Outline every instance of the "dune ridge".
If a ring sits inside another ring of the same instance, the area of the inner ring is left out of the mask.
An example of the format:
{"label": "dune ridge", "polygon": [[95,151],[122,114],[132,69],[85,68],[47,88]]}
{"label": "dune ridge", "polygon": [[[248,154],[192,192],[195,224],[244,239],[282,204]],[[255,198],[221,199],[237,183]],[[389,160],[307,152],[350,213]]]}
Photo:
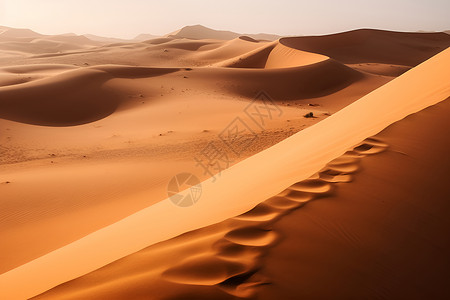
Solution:
{"label": "dune ridge", "polygon": [[315,53],[298,50],[292,47],[288,47],[284,45],[280,42],[271,52],[268,57],[266,63],[265,68],[269,69],[272,68],[283,68],[290,67],[303,66],[318,63],[323,61],[329,59],[329,57]]}
{"label": "dune ridge", "polygon": [[[259,286],[270,283],[270,278],[262,277],[257,273],[262,266],[261,259],[266,253],[269,248],[274,246],[279,239],[279,235],[272,228],[274,223],[285,215],[307,204],[308,202],[332,195],[335,191],[333,184],[352,181],[352,173],[359,171],[358,162],[366,156],[381,153],[389,147],[375,138],[369,138],[340,157],[332,161],[316,174],[307,179],[294,184],[273,197],[259,204],[249,211],[230,220],[239,221],[233,226],[229,225],[230,229],[224,233],[223,237],[214,242],[211,247],[216,250],[208,253],[199,260],[197,257],[188,258],[164,271],[161,279],[168,281],[186,285],[195,285],[194,289],[202,288],[198,286],[210,286],[215,285],[224,292],[240,298],[249,298],[255,295]],[[222,266],[233,271],[221,274],[216,280],[212,280],[207,271],[213,266]],[[196,275],[196,269],[205,272],[207,281],[197,280]],[[58,296],[51,289],[41,298]],[[245,262],[241,268],[233,268],[234,261]],[[222,261],[208,261],[215,257],[226,258]],[[212,226],[208,229],[213,232],[216,228]],[[164,298],[162,291],[156,293]],[[199,290],[194,294],[201,295]],[[180,297],[184,293],[179,293]]]}
{"label": "dune ridge", "polygon": [[[254,297],[260,287],[270,283],[272,279],[260,274],[262,262],[270,249],[277,244],[281,237],[272,227],[281,218],[312,201],[335,194],[334,184],[342,182],[351,182],[352,174],[358,171],[359,161],[366,156],[380,153],[386,150],[388,146],[376,139],[370,138],[331,162],[316,174],[305,180],[294,184],[276,195],[259,204],[249,211],[220,223],[195,231],[162,244],[181,244],[177,250],[180,257],[162,267],[144,270],[139,268],[128,269],[124,275],[116,275],[114,281],[120,276],[122,282],[127,282],[133,285],[143,280],[155,282],[153,287],[140,286],[138,293],[158,295],[157,299],[177,299],[188,294],[195,295],[196,299],[220,299],[249,298]],[[108,274],[123,274],[124,271],[117,271],[126,265],[126,259],[135,259],[149,261],[156,255],[161,256],[172,247],[166,245],[158,251],[150,247],[78,279],[59,286],[32,299],[54,299],[72,297],[78,297],[86,299],[96,299],[101,298],[120,299],[121,288],[112,282]],[[190,253],[183,241],[189,241],[195,251]],[[341,167],[345,168],[350,164],[356,167],[342,171],[336,171]],[[199,236],[207,236],[204,240],[198,239]],[[91,275],[97,279],[91,280]]]}
{"label": "dune ridge", "polygon": [[[398,32],[370,29],[361,29],[351,31],[323,36],[288,37],[280,39],[280,43],[286,46],[300,50],[322,54],[345,63],[364,63],[362,62],[393,64],[400,64],[408,66],[414,66],[421,62],[425,59],[436,54],[450,46],[450,37],[443,33],[418,33]],[[383,49],[389,49],[389,51],[383,51]]]}
{"label": "dune ridge", "polygon": [[393,124],[375,136],[377,140],[389,145],[388,149],[379,154],[366,157],[360,161],[360,171],[355,174],[353,183],[339,185],[337,193],[313,202],[281,219],[273,226],[273,230],[284,236],[284,240],[273,247],[263,259],[264,268],[260,276],[270,276],[272,284],[263,286],[259,289],[257,298],[262,300],[277,299],[415,299],[448,299],[449,293],[447,275],[450,263],[446,256],[450,248],[450,222],[447,217],[450,211],[448,180],[450,161],[446,158],[450,142],[448,138],[450,129],[448,115],[450,111],[450,97],[443,101]]}
{"label": "dune ridge", "polygon": [[[401,295],[406,292],[412,299],[423,299],[427,284],[437,288],[433,295],[442,295],[444,280],[436,283],[440,269],[433,272],[430,279],[415,275],[420,281],[412,290],[409,286],[387,291],[367,277],[377,279],[377,275],[362,276],[354,269],[373,270],[377,273],[385,271],[383,262],[379,268],[368,263],[354,266],[351,259],[345,260],[340,259],[341,255],[356,256],[358,261],[376,259],[379,255],[388,260],[393,256],[398,261],[399,249],[392,245],[395,255],[374,246],[375,254],[360,251],[372,240],[374,232],[383,233],[377,228],[372,227],[375,218],[380,228],[386,227],[385,218],[380,218],[378,214],[385,214],[386,210],[395,209],[396,213],[387,217],[390,231],[405,231],[403,220],[415,217],[411,214],[411,206],[401,206],[405,213],[398,212],[397,201],[385,203],[379,194],[361,192],[368,188],[367,183],[357,182],[353,184],[337,186],[337,183],[352,183],[354,174],[358,177],[367,172],[367,157],[376,157],[381,153],[387,154],[382,158],[401,156],[405,161],[416,149],[407,148],[408,154],[399,151],[398,146],[405,143],[411,148],[411,140],[400,142],[392,137],[392,131],[403,127],[402,134],[411,127],[418,129],[427,117],[427,129],[413,135],[423,141],[423,134],[429,135],[429,129],[438,127],[442,117],[448,112],[450,97],[445,101],[393,124],[376,136],[367,139],[328,164],[318,173],[288,188],[277,195],[259,204],[248,212],[214,225],[190,232],[170,240],[149,247],[79,278],[56,287],[34,298],[41,299],[81,298],[86,299],[121,299],[125,294],[124,284],[133,287],[132,296],[137,298],[152,294],[158,299],[178,299],[188,297],[199,299],[225,299],[248,298],[277,299],[281,297],[288,299],[311,295],[342,298],[354,295],[375,296],[380,294]],[[421,239],[425,234],[439,237],[439,233],[431,232],[426,218],[435,218],[438,208],[433,207],[433,215],[423,211],[420,205],[412,209],[422,212],[420,226],[414,226]],[[303,238],[316,245],[311,248],[300,238],[296,238],[295,250],[291,248],[293,229],[303,233]],[[348,195],[340,195],[343,188],[356,194],[364,193],[365,200],[348,199]],[[362,287],[341,287],[348,280],[361,281]],[[314,257],[314,265],[308,263],[312,256],[311,252],[320,251],[329,255]],[[309,203],[301,218],[290,216]],[[419,250],[409,251],[416,256],[424,249],[431,249],[434,245],[421,246]],[[282,256],[286,253],[302,262],[285,261]],[[396,281],[404,284],[414,279],[407,275]],[[326,277],[326,283],[332,290],[322,288],[322,281],[316,277]],[[357,228],[346,224],[348,219],[359,222]],[[338,266],[338,270],[329,270],[329,261]],[[169,256],[168,252],[176,252],[169,262],[163,258]],[[429,264],[438,262],[424,253]],[[378,169],[371,161],[370,169],[384,170],[385,166]],[[344,272],[338,278],[322,274],[334,274]],[[276,274],[266,272],[267,263]],[[440,140],[440,150],[449,142]],[[376,210],[375,216],[367,215],[372,209]],[[434,205],[439,206],[440,202],[430,198]],[[162,258],[163,262],[155,263],[155,257]],[[334,245],[325,249],[321,243]],[[444,239],[439,244],[450,246]],[[393,146],[387,144],[386,140],[395,142]],[[334,254],[334,249],[339,249],[340,255]],[[321,214],[314,210],[318,204]],[[369,231],[369,237],[360,234]],[[437,142],[435,137],[426,140]],[[298,257],[299,248],[304,254]],[[418,195],[414,200],[423,201]],[[394,245],[402,241],[390,241]],[[300,278],[300,284],[292,284]],[[431,121],[436,115],[440,119]],[[381,276],[393,277],[388,273]],[[369,197],[371,206],[366,202]],[[330,204],[335,207],[326,209]],[[327,219],[322,214],[329,214]],[[390,281],[380,282],[385,285]],[[450,206],[441,204],[442,208]],[[339,214],[335,216],[338,206]],[[367,285],[374,286],[368,290]],[[433,229],[436,223],[431,223]],[[440,256],[445,255],[441,250]],[[286,219],[290,219],[286,226]]]}
{"label": "dune ridge", "polygon": [[[246,160],[223,172],[221,179],[213,185],[210,179],[203,183],[203,199],[197,205],[187,210],[173,207],[168,200],[159,203],[110,226],[104,228],[76,242],[52,252],[0,276],[0,292],[11,299],[33,296],[58,284],[77,277],[142,248],[180,233],[220,221],[234,215],[244,212],[288,186],[307,178],[320,169],[328,162],[341,155],[350,147],[357,144],[362,140],[377,133],[388,125],[424,108],[444,100],[450,93],[450,87],[447,79],[449,75],[450,49],[439,54],[325,120]],[[39,276],[49,263],[58,265],[58,261],[71,261],[66,257],[77,257],[86,263],[69,265],[63,270],[48,270],[45,279]],[[175,226],[171,222],[171,229],[149,237],[146,230],[153,224],[163,225],[171,221],[161,217],[163,214],[179,221]],[[265,166],[274,172],[284,175],[275,183],[269,179],[269,175],[259,171],[260,161],[266,161]],[[244,186],[239,183],[239,176],[231,176],[235,171],[253,179],[252,183],[261,187],[258,191],[250,184]],[[229,190],[230,185],[235,188],[227,195],[220,194],[220,190]],[[19,278],[31,283],[24,289],[19,282]],[[313,158],[307,155],[313,150],[316,154]],[[228,203],[225,210],[221,203]],[[241,197],[251,201],[240,201]],[[386,112],[387,103],[391,109]],[[230,206],[230,198],[235,202]],[[284,156],[277,156],[280,151]],[[222,208],[219,213],[217,207]],[[119,240],[122,244],[116,245]]]}

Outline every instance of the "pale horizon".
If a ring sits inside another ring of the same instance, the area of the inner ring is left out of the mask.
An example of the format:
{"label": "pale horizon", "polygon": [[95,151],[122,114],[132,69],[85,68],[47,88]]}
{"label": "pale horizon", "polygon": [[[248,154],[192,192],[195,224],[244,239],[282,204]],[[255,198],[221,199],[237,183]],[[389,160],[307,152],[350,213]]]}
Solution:
{"label": "pale horizon", "polygon": [[213,3],[202,0],[186,2],[187,1],[174,0],[161,2],[136,0],[127,2],[98,0],[94,2],[68,0],[64,1],[46,0],[42,1],[20,0],[0,0],[0,25],[15,28],[26,28],[44,34],[52,35],[70,33],[81,34],[92,34],[107,37],[131,39],[140,34],[164,35],[186,26],[199,24],[213,29],[230,31],[246,34],[264,33],[282,35],[320,35],[365,28],[410,32],[421,31],[441,31],[450,30],[450,3],[444,0],[424,1],[397,1],[393,3],[385,0],[370,3],[351,0],[338,2],[321,0],[312,2],[283,0],[274,3],[270,1],[260,1],[256,4],[252,1],[230,1],[226,3]]}

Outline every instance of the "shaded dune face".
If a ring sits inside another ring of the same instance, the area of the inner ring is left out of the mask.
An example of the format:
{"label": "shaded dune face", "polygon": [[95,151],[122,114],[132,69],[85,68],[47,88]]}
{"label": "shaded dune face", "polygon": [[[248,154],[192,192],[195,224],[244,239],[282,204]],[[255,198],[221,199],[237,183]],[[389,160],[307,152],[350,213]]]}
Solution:
{"label": "shaded dune face", "polygon": [[396,64],[410,66],[414,66],[420,63],[450,46],[450,36],[444,33],[411,33],[393,32],[369,29],[362,29],[353,31],[324,36],[283,38],[279,40],[281,44],[291,48],[325,55],[344,63],[377,63]]}
{"label": "shaded dune face", "polygon": [[8,86],[0,88],[0,118],[29,124],[47,126],[72,126],[84,124],[104,118],[112,114],[119,107],[121,103],[127,100],[125,96],[119,92],[104,86],[106,82],[114,78],[146,78],[169,73],[175,71],[171,69],[159,69],[115,66],[105,66],[97,68],[74,70],[32,82]]}
{"label": "shaded dune face", "polygon": [[113,77],[104,72],[91,70],[83,70],[81,71],[74,71],[55,78],[44,79],[40,81],[7,87],[0,89],[0,117],[6,119],[29,124],[52,126],[63,126],[78,125],[104,118],[114,112],[119,102],[116,96],[112,92],[102,89],[102,84]]}
{"label": "shaded dune face", "polygon": [[[15,81],[8,83],[12,85],[0,87],[0,118],[29,124],[47,126],[72,126],[84,124],[104,118],[115,112],[122,103],[130,101],[129,95],[120,88],[113,85],[106,87],[105,83],[113,79],[141,79],[143,84],[150,86],[155,85],[152,78],[165,76],[178,71],[178,68],[156,68],[117,66],[110,65],[71,70],[42,79],[25,83],[12,77]],[[232,94],[252,98],[259,91],[263,90],[270,94],[273,99],[278,100],[303,99],[328,95],[340,90],[364,77],[361,73],[339,63],[333,60],[326,59],[323,61],[304,66],[272,69],[221,69],[213,68],[193,70],[191,82],[202,85],[202,89],[213,90],[218,81],[224,82],[223,88]],[[193,77],[198,73],[198,79]]]}
{"label": "shaded dune face", "polygon": [[299,67],[281,68],[274,69],[231,71],[223,74],[230,84],[226,85],[228,90],[233,93],[243,96],[250,97],[254,96],[258,90],[265,90],[274,100],[287,100],[313,98],[331,94],[340,90],[363,78],[363,74],[333,60],[328,59],[321,62]]}

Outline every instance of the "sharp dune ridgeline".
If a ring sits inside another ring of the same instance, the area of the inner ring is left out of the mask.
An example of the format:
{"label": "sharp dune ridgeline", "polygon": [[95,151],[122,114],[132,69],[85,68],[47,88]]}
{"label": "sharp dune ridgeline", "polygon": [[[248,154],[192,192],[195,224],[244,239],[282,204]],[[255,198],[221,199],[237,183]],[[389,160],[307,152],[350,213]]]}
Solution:
{"label": "sharp dune ridgeline", "polygon": [[[448,131],[450,84],[450,35],[445,33],[403,32],[363,29],[322,36],[283,37],[269,34],[243,34],[193,25],[160,37],[145,33],[129,40],[86,34],[43,35],[33,31],[0,26],[0,240],[0,299],[300,299],[447,298],[446,271],[449,266],[446,254],[450,250],[448,215]],[[194,174],[201,183],[201,196],[193,206],[181,207],[174,204],[167,187],[176,174]],[[243,146],[239,152],[226,148],[224,136],[236,129],[237,122],[244,125],[238,139]],[[211,155],[210,149],[220,150],[220,161],[201,167],[198,158]]]}

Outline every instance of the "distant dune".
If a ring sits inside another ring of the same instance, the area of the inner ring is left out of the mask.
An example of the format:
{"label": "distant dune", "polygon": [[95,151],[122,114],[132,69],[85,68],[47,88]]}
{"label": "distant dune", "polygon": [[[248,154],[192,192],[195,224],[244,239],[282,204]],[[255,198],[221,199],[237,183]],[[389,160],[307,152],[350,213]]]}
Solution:
{"label": "distant dune", "polygon": [[224,31],[211,29],[201,25],[195,25],[191,26],[186,26],[181,29],[171,33],[166,36],[171,37],[181,38],[198,39],[210,39],[229,40],[237,38],[240,36],[248,36],[254,39],[259,40],[266,40],[271,41],[276,40],[280,38],[280,36],[269,34],[259,33],[261,34],[241,34],[229,31]]}
{"label": "distant dune", "polygon": [[129,43],[132,41],[127,39],[123,39],[108,37],[104,37],[96,35],[90,34],[85,34],[84,36],[89,39],[93,41],[95,41],[108,44],[119,43]]}
{"label": "distant dune", "polygon": [[46,35],[40,34],[28,29],[19,29],[0,26],[0,42],[29,42],[36,39],[45,40],[50,40],[82,46],[98,46],[102,44],[125,43],[129,43],[143,41],[159,37],[148,34],[141,34],[133,39],[123,39],[108,37],[104,37],[92,34],[78,35],[71,33],[56,35]]}
{"label": "distant dune", "polygon": [[140,34],[133,39],[133,40],[138,41],[142,41],[149,40],[157,38],[158,38],[160,37],[155,35],[149,34]]}
{"label": "distant dune", "polygon": [[37,38],[42,37],[42,35],[33,31],[29,29],[20,29],[12,28],[1,26],[0,29],[0,39],[11,38]]}
{"label": "distant dune", "polygon": [[[406,241],[403,234],[408,232],[416,214],[422,216],[423,224],[432,229],[429,208],[425,214],[421,208],[423,194],[415,193],[405,205],[404,212],[398,211],[399,218],[390,215],[386,233],[373,227],[373,223],[399,205],[393,198],[388,204],[372,203],[377,209],[371,217],[356,219],[359,213],[371,213],[363,202],[356,207],[348,202],[340,213],[344,221],[353,216],[354,230],[329,219],[321,220],[321,216],[329,214],[330,205],[339,205],[340,201],[322,207],[326,211],[317,216],[309,203],[324,201],[333,194],[338,184],[349,182],[366,156],[381,155],[391,146],[381,137],[371,137],[393,123],[425,108],[445,100],[450,94],[449,73],[450,51],[446,50],[382,87],[372,92],[325,120],[226,170],[216,183],[211,178],[203,183],[203,199],[188,210],[177,208],[167,199],[89,235],[0,276],[1,295],[30,297],[59,284],[36,299],[82,298],[87,299],[119,299],[127,296],[158,295],[157,299],[179,299],[188,296],[197,299],[218,299],[251,298],[274,279],[259,272],[268,264],[263,262],[268,253],[277,258],[277,254],[270,251],[282,240],[282,235],[272,229],[272,225],[295,209],[308,212],[300,221],[315,227],[281,226],[286,235],[292,230],[308,231],[305,237],[313,241],[325,231],[324,243],[349,245],[336,258],[330,248],[315,244],[298,242],[294,245],[307,253],[331,251],[327,256],[313,257],[324,273],[330,267],[321,258],[345,266],[340,258],[351,250],[359,258],[368,257],[367,264],[361,267],[356,262],[346,269],[347,279],[354,278],[376,289],[357,287],[368,295],[378,295],[378,285],[367,279],[373,276],[382,279],[400,261],[405,266],[411,265],[402,260],[405,251],[398,250]],[[386,242],[395,252],[371,247],[365,252],[359,251],[392,231],[396,233]],[[417,249],[408,250],[408,257],[424,255],[434,264],[433,252],[444,258],[445,251],[426,246],[426,254]],[[411,143],[403,144],[414,149],[397,148],[395,143],[389,156],[406,155],[403,164],[419,149]],[[232,218],[216,224],[138,251],[149,244],[186,231],[221,221],[228,217]],[[431,279],[429,274],[418,272],[415,276],[429,281],[443,293],[445,288]],[[372,264],[370,248],[389,260]],[[424,235],[424,246],[430,238],[419,224],[413,229]],[[431,214],[438,214],[437,220],[443,220],[446,212],[435,207]],[[397,185],[385,183],[372,193],[381,193],[385,185],[395,190]],[[371,164],[375,169],[392,167],[392,163]],[[328,293],[319,283],[306,288],[318,289],[320,293]],[[356,188],[365,196],[366,188],[355,181]],[[30,283],[27,288],[17,284],[25,279]],[[363,239],[353,231],[362,232],[370,236]],[[384,178],[388,181],[396,179],[389,172]],[[306,258],[300,257],[301,261],[313,271]],[[415,287],[420,292],[427,292],[427,286]],[[408,282],[400,281],[408,295]],[[429,134],[422,132],[417,136],[427,139]],[[280,293],[297,290],[295,285]],[[345,286],[338,289],[343,293],[351,288]],[[445,151],[447,143],[441,143],[439,149]],[[233,197],[222,191],[231,188]],[[261,165],[272,172],[260,172]],[[356,265],[368,274],[355,271]],[[424,168],[419,162],[411,168]],[[296,295],[307,294],[304,290],[299,290]],[[243,185],[243,178],[253,178]],[[424,146],[421,150],[428,152],[431,148]],[[438,160],[432,165],[433,169],[439,166]],[[302,272],[285,266],[291,272]],[[356,193],[352,201],[359,201]],[[266,287],[270,292],[277,287]],[[440,279],[437,272],[432,278]],[[433,142],[442,141],[436,137]],[[75,280],[81,274],[88,274]],[[153,231],[159,225],[161,229]],[[53,267],[62,265],[66,268]],[[274,296],[267,299],[278,299]]]}
{"label": "distant dune", "polygon": [[5,27],[0,27],[0,50],[5,51],[4,55],[8,54],[12,56],[20,55],[21,56],[27,53],[37,54],[52,53],[60,53],[64,51],[79,50],[102,45],[102,43],[92,40],[86,37],[73,34],[49,35],[45,35],[37,33],[28,29],[17,29]]}

